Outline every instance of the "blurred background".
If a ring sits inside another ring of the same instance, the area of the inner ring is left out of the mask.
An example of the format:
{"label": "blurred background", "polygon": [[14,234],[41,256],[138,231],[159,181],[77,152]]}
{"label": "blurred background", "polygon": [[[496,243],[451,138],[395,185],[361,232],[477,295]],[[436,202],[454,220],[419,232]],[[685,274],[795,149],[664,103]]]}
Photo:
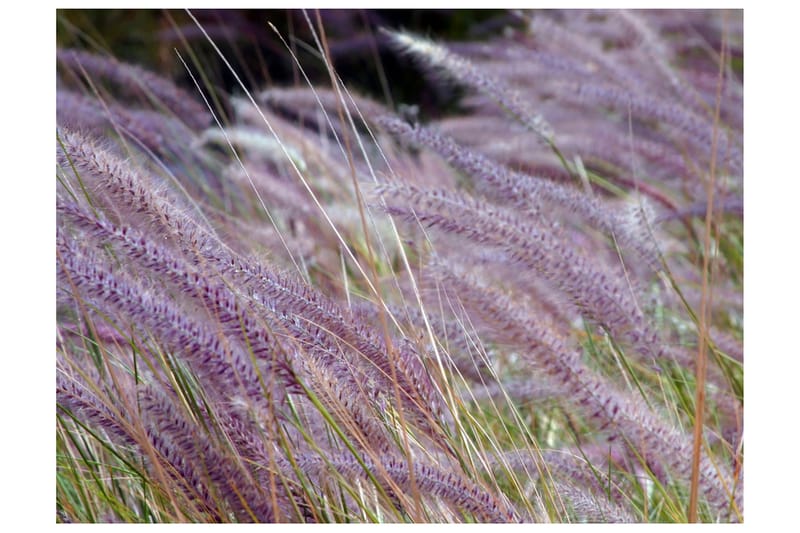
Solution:
{"label": "blurred background", "polygon": [[[402,29],[436,39],[480,41],[522,26],[522,20],[512,12],[504,10],[379,10],[198,10],[192,12],[234,67],[249,90],[273,86],[305,85],[303,79],[286,46],[296,55],[313,84],[329,86],[330,80],[319,55],[309,24],[310,20],[318,34],[321,22],[335,68],[349,88],[394,107],[405,102],[419,106],[420,117],[433,118],[457,110],[460,95],[458,89],[431,82],[413,60],[391,49],[379,28]],[[191,66],[190,58],[203,66],[203,72],[214,86],[229,94],[242,93],[235,79],[219,58],[199,28],[184,10],[71,10],[57,11],[57,43],[59,47],[85,49],[97,53],[110,54],[121,60],[142,66],[174,80],[187,89],[193,90],[193,82],[177,55],[176,49]],[[281,37],[269,26],[270,22],[280,32]]]}

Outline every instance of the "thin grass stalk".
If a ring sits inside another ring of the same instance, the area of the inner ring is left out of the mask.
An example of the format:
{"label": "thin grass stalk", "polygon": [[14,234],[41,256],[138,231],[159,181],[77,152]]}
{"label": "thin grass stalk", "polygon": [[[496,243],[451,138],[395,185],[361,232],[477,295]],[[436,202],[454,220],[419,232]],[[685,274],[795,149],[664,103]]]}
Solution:
{"label": "thin grass stalk", "polygon": [[699,487],[699,480],[700,460],[703,437],[703,424],[705,409],[705,393],[708,337],[711,291],[710,281],[711,239],[716,171],[716,151],[718,136],[718,130],[723,72],[726,55],[725,38],[724,33],[720,57],[720,69],[718,82],[717,99],[714,116],[714,125],[708,183],[707,188],[707,199],[703,248],[703,255],[701,301],[699,331],[700,335],[698,356],[696,372],[696,386],[694,436],[692,460],[692,470],[688,517],[690,522],[697,522],[697,506]]}

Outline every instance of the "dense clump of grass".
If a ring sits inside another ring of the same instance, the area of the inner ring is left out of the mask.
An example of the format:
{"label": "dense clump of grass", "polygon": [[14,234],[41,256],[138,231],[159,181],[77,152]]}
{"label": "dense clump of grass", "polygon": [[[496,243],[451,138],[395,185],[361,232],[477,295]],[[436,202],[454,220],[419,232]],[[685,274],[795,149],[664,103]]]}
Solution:
{"label": "dense clump of grass", "polygon": [[[59,50],[57,161],[57,520],[65,522],[734,522],[743,521],[742,186],[742,81],[731,57],[741,56],[741,12],[570,12],[517,13],[514,28],[486,42],[439,43],[390,29],[372,34],[383,46],[412,57],[435,86],[466,91],[459,114],[418,124],[412,115],[353,92],[330,59],[331,44],[321,14],[305,13],[310,48],[330,75],[330,82],[254,90],[246,85],[203,22],[188,13],[195,26],[177,53],[196,86],[182,89],[166,78],[96,51]],[[237,95],[216,89],[194,48],[209,45],[240,85]],[[290,58],[299,43],[283,41]]]}

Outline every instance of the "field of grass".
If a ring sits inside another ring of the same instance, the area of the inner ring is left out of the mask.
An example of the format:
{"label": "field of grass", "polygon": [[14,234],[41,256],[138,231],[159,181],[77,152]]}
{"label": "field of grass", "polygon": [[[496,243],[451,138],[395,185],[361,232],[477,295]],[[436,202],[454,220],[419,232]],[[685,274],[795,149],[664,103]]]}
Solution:
{"label": "field of grass", "polygon": [[743,508],[743,11],[665,11],[545,11],[449,15],[460,29],[445,40],[402,29],[377,12],[291,12],[279,20],[242,12],[140,13],[155,45],[121,60],[107,48],[112,39],[86,21],[114,19],[115,13],[59,12],[57,114],[57,312],[56,521],[61,522],[569,522],[742,522]]}

